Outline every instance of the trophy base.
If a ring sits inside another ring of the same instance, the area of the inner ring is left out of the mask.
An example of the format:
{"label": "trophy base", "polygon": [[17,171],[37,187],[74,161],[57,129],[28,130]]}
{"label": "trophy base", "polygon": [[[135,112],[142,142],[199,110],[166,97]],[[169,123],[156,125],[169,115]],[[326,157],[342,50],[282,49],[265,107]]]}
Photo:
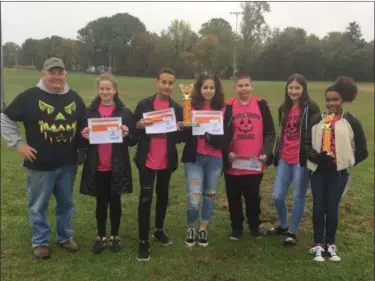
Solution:
{"label": "trophy base", "polygon": [[189,122],[182,122],[180,123],[182,127],[198,127],[199,125],[199,123]]}

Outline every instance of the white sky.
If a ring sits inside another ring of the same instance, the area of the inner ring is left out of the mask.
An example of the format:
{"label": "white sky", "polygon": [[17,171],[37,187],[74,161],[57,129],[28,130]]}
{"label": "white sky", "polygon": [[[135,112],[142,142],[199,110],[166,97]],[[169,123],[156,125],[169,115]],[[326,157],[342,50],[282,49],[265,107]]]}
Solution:
{"label": "white sky", "polygon": [[[147,30],[158,33],[169,26],[170,22],[175,19],[185,19],[191,24],[193,30],[197,32],[203,23],[214,17],[220,17],[226,19],[235,29],[235,15],[230,15],[230,11],[240,11],[240,2],[143,2],[111,2],[107,3],[99,2],[61,2],[55,3],[51,2],[37,3],[13,2],[1,2],[2,42],[12,41],[20,45],[28,38],[40,39],[54,35],[76,39],[77,31],[91,21],[104,16],[111,16],[117,13],[128,13],[139,18],[145,25]],[[313,33],[321,38],[331,31],[344,31],[349,22],[355,21],[360,25],[364,38],[368,41],[374,40],[374,2],[270,2],[271,12],[266,15],[266,20],[271,28],[277,27],[281,29],[291,26],[304,28],[308,34]]]}

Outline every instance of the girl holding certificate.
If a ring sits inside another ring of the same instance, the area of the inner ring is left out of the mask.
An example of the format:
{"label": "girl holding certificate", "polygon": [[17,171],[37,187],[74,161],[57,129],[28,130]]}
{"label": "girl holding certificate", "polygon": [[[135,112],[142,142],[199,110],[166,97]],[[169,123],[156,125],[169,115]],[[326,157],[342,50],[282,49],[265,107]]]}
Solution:
{"label": "girl holding certificate", "polygon": [[[80,193],[84,195],[96,196],[96,218],[98,235],[92,247],[92,251],[96,254],[101,253],[107,245],[113,253],[120,251],[122,244],[119,235],[119,228],[121,216],[121,194],[132,192],[132,175],[128,147],[137,144],[136,131],[136,124],[130,109],[125,106],[119,97],[117,84],[114,78],[111,74],[101,74],[97,81],[97,88],[98,94],[89,107],[86,122],[88,118],[120,117],[122,121],[121,129],[123,138],[122,142],[116,143],[88,144],[86,148],[86,158],[83,166]],[[106,234],[106,226],[108,206],[110,210],[111,234],[109,241],[107,241]],[[86,125],[82,132],[82,136],[86,139],[89,139],[89,129]]]}
{"label": "girl holding certificate", "polygon": [[[196,136],[194,135],[191,127],[189,128],[181,128],[185,137],[185,146],[183,152],[182,161],[184,164],[187,198],[187,230],[185,244],[189,247],[193,247],[198,241],[198,245],[205,247],[208,245],[208,236],[207,227],[213,213],[214,203],[217,185],[222,169],[222,159],[221,144],[224,136],[208,134]],[[192,110],[218,111],[222,114],[225,104],[221,83],[217,76],[204,75],[200,75],[194,85],[192,93]],[[201,207],[201,218],[199,232],[196,229],[200,205]]]}
{"label": "girl holding certificate", "polygon": [[[300,74],[294,74],[286,81],[284,102],[279,108],[278,112],[280,128],[279,135],[274,155],[273,163],[277,169],[273,193],[273,197],[279,221],[279,225],[267,231],[268,235],[285,235],[284,246],[294,246],[297,240],[296,235],[296,231],[303,217],[305,205],[305,198],[309,181],[308,172],[306,165],[307,160],[304,150],[301,149],[306,132],[308,124],[312,116],[320,111],[316,103],[311,100],[308,94],[306,78]],[[289,228],[288,225],[288,211],[286,199],[288,189],[291,183],[293,183],[293,205]]]}
{"label": "girl holding certificate", "polygon": [[325,94],[326,105],[328,112],[322,114],[318,113],[312,118],[305,145],[308,160],[307,165],[311,173],[310,177],[313,200],[313,226],[315,245],[310,251],[314,260],[319,262],[324,261],[324,256],[328,256],[329,260],[337,262],[341,260],[335,243],[335,235],[338,227],[339,203],[343,193],[348,183],[350,169],[366,159],[368,155],[365,135],[360,121],[351,114],[342,108],[343,104],[352,102],[356,96],[357,92],[357,87],[352,79],[348,77],[339,77],[334,84],[326,89]]}

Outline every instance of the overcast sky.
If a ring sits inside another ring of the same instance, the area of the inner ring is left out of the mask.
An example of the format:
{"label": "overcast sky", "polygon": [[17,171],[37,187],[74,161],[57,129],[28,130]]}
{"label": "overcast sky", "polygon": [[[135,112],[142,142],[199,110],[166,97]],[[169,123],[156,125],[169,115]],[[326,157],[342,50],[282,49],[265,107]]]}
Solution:
{"label": "overcast sky", "polygon": [[[112,2],[108,3],[98,2],[70,2],[47,3],[1,2],[2,36],[3,43],[12,41],[20,45],[29,37],[39,39],[56,35],[69,38],[76,38],[78,30],[83,27],[89,22],[103,16],[111,16],[117,13],[128,13],[139,18],[145,25],[147,30],[158,33],[167,27],[173,19],[184,19],[190,23],[194,31],[198,31],[202,23],[214,17],[220,17],[226,19],[235,29],[235,16],[230,15],[230,11],[240,11],[240,2],[156,2],[152,3],[132,2]],[[304,28],[309,33],[322,37],[331,31],[343,31],[350,21],[356,21],[360,25],[364,38],[369,41],[374,39],[374,2],[270,2],[271,12],[266,15],[266,20],[271,28],[284,28],[288,26],[292,26]]]}

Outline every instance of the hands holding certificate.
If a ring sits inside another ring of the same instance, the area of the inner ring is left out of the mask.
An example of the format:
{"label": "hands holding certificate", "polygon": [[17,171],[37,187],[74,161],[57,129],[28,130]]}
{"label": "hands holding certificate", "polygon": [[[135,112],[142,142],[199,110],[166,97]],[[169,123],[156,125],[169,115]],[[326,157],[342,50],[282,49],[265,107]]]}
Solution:
{"label": "hands holding certificate", "polygon": [[156,134],[173,132],[177,131],[176,117],[175,112],[173,108],[167,108],[169,109],[158,110],[150,112],[143,113],[143,119],[140,119],[137,123],[137,129],[145,129],[146,134]]}
{"label": "hands holding certificate", "polygon": [[98,118],[88,119],[88,127],[84,128],[81,132],[82,137],[89,140],[90,144],[116,143],[122,142],[124,137],[126,137],[129,133],[129,129],[126,125],[122,125],[121,118],[110,118],[104,119]]}
{"label": "hands holding certificate", "polygon": [[232,163],[232,168],[238,169],[249,170],[261,171],[262,169],[262,165],[265,163],[267,159],[266,155],[263,154],[258,157],[251,157],[237,156],[234,152],[230,152],[228,156],[229,161]]}

